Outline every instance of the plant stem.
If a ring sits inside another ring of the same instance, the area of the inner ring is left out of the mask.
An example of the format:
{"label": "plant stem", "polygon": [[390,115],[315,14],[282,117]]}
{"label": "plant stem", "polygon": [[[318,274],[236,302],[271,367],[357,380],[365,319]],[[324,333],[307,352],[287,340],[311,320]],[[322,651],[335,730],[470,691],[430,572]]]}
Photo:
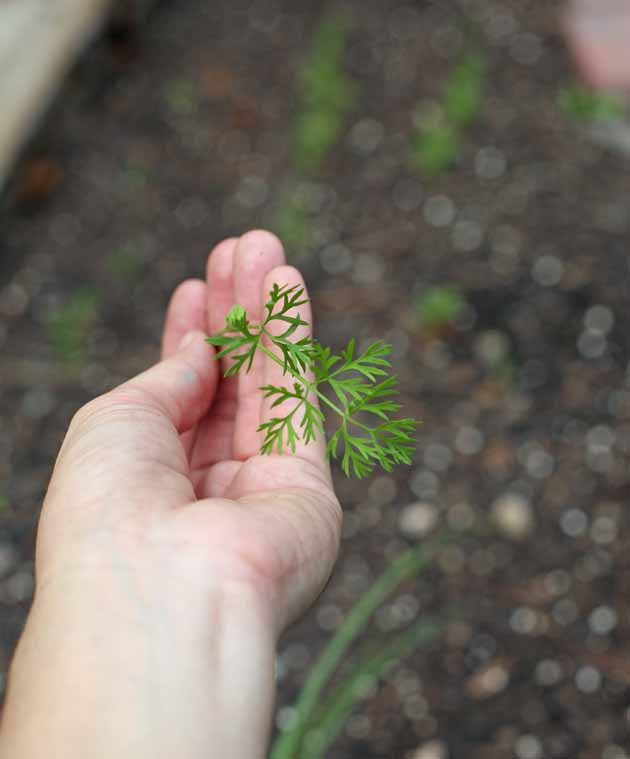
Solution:
{"label": "plant stem", "polygon": [[302,689],[295,706],[295,716],[293,726],[278,738],[271,753],[271,759],[297,759],[304,735],[308,728],[318,705],[321,693],[332,677],[344,655],[357,637],[367,625],[370,618],[392,592],[405,580],[417,575],[429,566],[437,550],[446,540],[448,536],[443,535],[417,549],[410,549],[392,563],[355,605],[319,658]]}
{"label": "plant stem", "polygon": [[[344,421],[344,427],[348,421],[355,426],[365,431],[374,439],[375,435],[373,429],[355,419],[350,418],[333,402],[324,394],[319,390],[315,384],[309,382],[300,375],[295,373],[289,369],[291,376],[299,382],[305,388],[314,394],[330,408],[336,412]],[[284,364],[280,358],[266,347],[262,342],[258,342],[257,347],[266,355],[273,360],[284,369]],[[261,331],[273,341],[273,336],[261,326]]]}

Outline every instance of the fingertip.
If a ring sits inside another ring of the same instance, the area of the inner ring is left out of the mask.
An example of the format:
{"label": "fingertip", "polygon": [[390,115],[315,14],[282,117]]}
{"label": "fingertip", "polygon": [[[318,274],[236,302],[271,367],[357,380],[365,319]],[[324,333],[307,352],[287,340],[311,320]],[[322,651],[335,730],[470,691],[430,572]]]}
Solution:
{"label": "fingertip", "polygon": [[293,266],[284,264],[275,267],[269,271],[264,280],[264,287],[269,291],[274,282],[281,286],[293,286],[297,285],[302,286],[306,290],[305,281],[300,271]]}
{"label": "fingertip", "polygon": [[239,241],[238,237],[231,237],[223,240],[215,246],[208,257],[206,270],[208,283],[212,279],[218,278],[222,280],[231,278],[234,251]]}
{"label": "fingertip", "polygon": [[203,280],[195,279],[190,279],[181,283],[174,291],[168,305],[162,341],[162,358],[168,358],[175,351],[184,334],[191,330],[204,328],[206,321],[206,285]]}

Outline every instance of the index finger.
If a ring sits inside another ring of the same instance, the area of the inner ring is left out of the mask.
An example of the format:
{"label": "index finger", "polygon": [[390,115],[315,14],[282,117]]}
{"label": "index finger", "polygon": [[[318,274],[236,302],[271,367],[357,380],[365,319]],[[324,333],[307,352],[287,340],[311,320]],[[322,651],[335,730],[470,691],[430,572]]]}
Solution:
{"label": "index finger", "polygon": [[[314,465],[331,480],[330,469],[327,459],[325,433],[317,429],[315,439],[307,443],[303,440],[305,413],[304,405],[296,413],[294,419],[294,428],[301,439],[295,441],[295,451],[284,445],[282,453],[296,456]],[[304,288],[304,298],[308,298],[305,283],[299,271],[292,266],[278,266],[268,273],[263,282],[263,302],[267,301],[273,285]],[[263,369],[264,386],[269,386],[293,388],[294,380],[290,373],[285,373],[282,365],[268,356],[264,356]],[[299,401],[295,399],[286,400],[272,408],[274,401],[273,396],[263,400],[261,415],[261,423],[266,423],[275,418],[281,418],[291,413]],[[298,316],[308,324],[299,326],[289,338],[293,343],[312,335],[312,311],[309,301],[297,307],[289,310],[286,314],[291,317]],[[287,323],[272,320],[268,326],[269,332],[275,335],[281,334],[287,328]],[[317,394],[306,392],[306,400],[315,410],[315,415],[321,410]],[[300,374],[308,382],[312,383],[314,379],[312,372],[308,370]],[[280,357],[279,351],[267,346]]]}

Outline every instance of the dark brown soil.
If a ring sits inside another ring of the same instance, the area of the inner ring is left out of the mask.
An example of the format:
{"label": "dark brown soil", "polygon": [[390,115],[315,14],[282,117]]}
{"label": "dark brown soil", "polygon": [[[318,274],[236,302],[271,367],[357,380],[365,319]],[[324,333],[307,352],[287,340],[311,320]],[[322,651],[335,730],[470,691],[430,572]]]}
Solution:
{"label": "dark brown soil", "polygon": [[[200,276],[210,245],[226,236],[273,222],[280,198],[292,181],[318,200],[312,218],[316,241],[311,251],[290,250],[288,255],[304,269],[314,300],[320,338],[338,347],[351,336],[392,341],[407,411],[423,419],[415,466],[359,483],[336,476],[347,517],[342,555],[330,586],[310,614],[287,635],[280,652],[280,705],[291,704],[311,663],[341,617],[395,554],[422,538],[420,521],[433,516],[455,528],[475,526],[474,535],[445,551],[427,580],[406,587],[403,600],[375,618],[372,634],[385,634],[415,614],[449,605],[460,617],[432,650],[407,659],[357,712],[329,757],[414,757],[421,759],[625,759],[630,741],[630,522],[625,513],[630,487],[630,341],[628,328],[630,201],[627,159],[595,145],[556,108],[557,91],[572,75],[551,4],[520,0],[398,3],[391,0],[347,0],[343,3],[182,0],[162,6],[142,30],[119,27],[84,56],[14,176],[0,208],[0,497],[6,502],[0,518],[0,666],[4,671],[30,605],[35,525],[50,470],[68,420],[79,405],[155,360],[166,301],[175,285],[187,276]],[[289,155],[296,72],[321,13],[339,6],[353,19],[346,65],[362,91],[342,139],[316,178],[297,180]],[[467,135],[459,167],[432,181],[414,174],[407,161],[414,113],[421,102],[437,97],[457,56],[457,36],[470,25],[490,62],[483,113]],[[78,288],[87,286],[100,295],[97,315],[79,371],[67,369],[51,344],[47,320]],[[470,306],[454,328],[433,336],[418,329],[413,304],[434,284],[458,287]],[[335,274],[330,262],[347,264]]]}

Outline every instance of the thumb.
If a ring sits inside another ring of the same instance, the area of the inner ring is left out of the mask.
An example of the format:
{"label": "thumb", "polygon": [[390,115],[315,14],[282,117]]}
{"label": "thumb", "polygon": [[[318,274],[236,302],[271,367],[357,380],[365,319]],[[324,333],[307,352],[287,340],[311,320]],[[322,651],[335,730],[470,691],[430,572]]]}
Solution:
{"label": "thumb", "polygon": [[93,502],[108,499],[110,504],[115,503],[132,505],[140,495],[144,504],[149,493],[152,505],[177,506],[194,498],[187,458],[180,436],[196,424],[208,411],[214,399],[218,378],[218,368],[213,348],[205,342],[203,332],[193,332],[186,336],[175,354],[106,394],[95,399],[78,411],[71,423],[56,464],[49,492],[50,496],[62,489],[65,497],[53,500],[79,500],[82,494]]}

